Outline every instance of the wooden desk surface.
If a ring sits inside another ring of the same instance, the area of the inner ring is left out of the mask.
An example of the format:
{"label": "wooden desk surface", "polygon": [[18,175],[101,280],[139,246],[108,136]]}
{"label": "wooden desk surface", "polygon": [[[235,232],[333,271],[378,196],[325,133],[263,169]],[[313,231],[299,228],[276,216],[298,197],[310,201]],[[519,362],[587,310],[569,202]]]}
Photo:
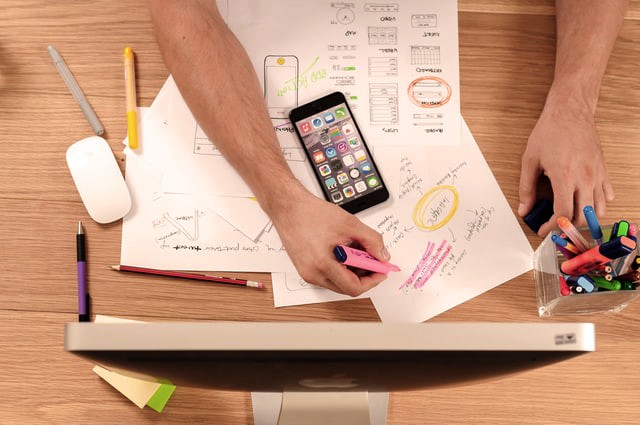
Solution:
{"label": "wooden desk surface", "polygon": [[[168,75],[153,36],[145,2],[5,0],[0,15],[0,207],[2,243],[0,314],[0,382],[4,383],[0,403],[0,423],[183,423],[252,424],[249,394],[179,388],[161,415],[149,409],[139,410],[91,372],[91,364],[63,351],[63,323],[76,320],[76,295],[75,232],[78,219],[84,222],[88,237],[89,275],[94,313],[148,320],[378,320],[368,299],[274,310],[271,292],[180,282],[110,272],[107,266],[119,263],[121,223],[98,225],[87,216],[67,169],[64,154],[68,144],[92,134],[89,127],[52,64],[45,48],[51,43],[60,50],[107,130],[105,137],[120,158],[125,131],[122,47],[129,44],[136,50],[139,104],[148,107]],[[493,382],[465,387],[391,394],[388,424],[458,424],[565,423],[570,424],[637,423],[640,410],[640,301],[620,313],[561,318],[557,321],[593,321],[597,324],[598,351],[568,362]],[[515,212],[520,159],[552,78],[555,34],[553,1],[460,0],[459,12],[462,112]],[[634,161],[640,146],[640,86],[637,79],[640,49],[640,4],[633,1],[604,79],[596,121],[617,196],[603,222],[623,218],[640,222],[638,178],[640,165]],[[433,321],[538,321],[531,272],[438,316]],[[541,239],[526,230],[534,248]]]}

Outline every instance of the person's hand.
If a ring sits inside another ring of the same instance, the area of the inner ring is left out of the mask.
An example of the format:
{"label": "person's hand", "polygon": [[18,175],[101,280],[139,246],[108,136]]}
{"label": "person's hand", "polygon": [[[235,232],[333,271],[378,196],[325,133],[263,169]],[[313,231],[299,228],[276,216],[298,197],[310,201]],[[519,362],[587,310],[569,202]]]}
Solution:
{"label": "person's hand", "polygon": [[340,244],[360,247],[381,261],[388,261],[390,257],[384,245],[381,235],[341,208],[318,198],[302,188],[296,188],[286,193],[285,197],[271,213],[271,217],[286,250],[301,277],[308,283],[327,288],[336,292],[352,296],[357,296],[374,287],[385,279],[386,275],[378,273],[357,274],[337,261],[333,253],[333,248]]}
{"label": "person's hand", "polygon": [[528,140],[527,146],[522,158],[522,165],[519,190],[520,202],[518,214],[523,217],[531,210],[536,201],[536,189],[540,175],[544,173],[550,181],[553,192],[554,216],[538,230],[538,235],[543,236],[556,226],[557,217],[566,216],[576,225],[584,225],[585,221],[582,211],[585,205],[592,205],[598,216],[604,216],[606,212],[606,203],[614,200],[614,192],[609,180],[593,116],[588,108],[566,102],[555,103],[548,101]]}

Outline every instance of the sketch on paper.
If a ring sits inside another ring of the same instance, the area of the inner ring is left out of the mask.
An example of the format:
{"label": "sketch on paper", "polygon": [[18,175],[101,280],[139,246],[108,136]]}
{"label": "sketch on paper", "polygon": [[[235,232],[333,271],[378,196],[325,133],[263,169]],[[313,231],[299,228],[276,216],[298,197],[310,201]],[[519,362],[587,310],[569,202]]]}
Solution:
{"label": "sketch on paper", "polygon": [[425,76],[413,80],[409,85],[407,92],[412,103],[422,108],[434,108],[442,106],[449,102],[452,92],[450,85],[446,81],[441,78],[433,76]]}
{"label": "sketch on paper", "polygon": [[458,191],[454,186],[448,185],[434,186],[422,196],[416,204],[413,210],[412,217],[413,222],[418,228],[430,231],[436,230],[446,225],[453,217],[458,207],[459,200]]}
{"label": "sketch on paper", "polygon": [[338,9],[335,16],[335,21],[332,20],[330,23],[333,24],[337,22],[343,25],[348,25],[354,22],[356,17],[353,3],[331,3],[331,7]]}
{"label": "sketch on paper", "polygon": [[264,58],[264,98],[269,112],[269,116],[273,119],[286,119],[288,111],[298,105],[299,69],[299,59],[294,55],[269,55]]}

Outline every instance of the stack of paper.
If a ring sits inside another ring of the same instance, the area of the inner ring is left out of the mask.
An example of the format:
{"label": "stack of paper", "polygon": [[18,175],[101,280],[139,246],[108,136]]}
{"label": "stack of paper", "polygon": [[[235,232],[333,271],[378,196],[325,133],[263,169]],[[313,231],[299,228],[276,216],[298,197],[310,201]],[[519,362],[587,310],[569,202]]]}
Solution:
{"label": "stack of paper", "polygon": [[[460,114],[457,11],[455,2],[444,0],[412,0],[383,4],[360,1],[345,3],[284,0],[237,0],[221,8],[231,29],[245,46],[263,86],[266,102],[287,103],[289,109],[335,90],[344,91],[391,193],[391,199],[383,205],[357,215],[362,221],[383,234],[385,243],[402,272],[390,274],[387,280],[364,296],[371,298],[382,320],[421,322],[531,269],[532,249]],[[141,116],[141,148],[128,153],[126,177],[135,205],[123,224],[121,264],[165,269],[272,272],[275,306],[339,300],[347,298],[303,282],[295,271],[276,232],[243,181],[199,127],[170,77],[151,107]],[[307,188],[322,196],[307,159],[286,118],[273,118],[273,126],[291,170]],[[272,59],[285,56],[296,64],[291,70],[293,77],[271,70]]]}

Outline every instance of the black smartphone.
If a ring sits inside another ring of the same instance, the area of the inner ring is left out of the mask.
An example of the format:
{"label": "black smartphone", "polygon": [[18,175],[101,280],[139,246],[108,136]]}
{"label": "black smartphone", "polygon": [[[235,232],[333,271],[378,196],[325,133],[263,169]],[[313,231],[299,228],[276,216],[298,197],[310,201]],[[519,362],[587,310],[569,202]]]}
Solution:
{"label": "black smartphone", "polygon": [[351,213],[356,213],[383,202],[388,199],[389,193],[344,96],[341,92],[335,92],[293,109],[288,115],[301,142],[326,199]]}

